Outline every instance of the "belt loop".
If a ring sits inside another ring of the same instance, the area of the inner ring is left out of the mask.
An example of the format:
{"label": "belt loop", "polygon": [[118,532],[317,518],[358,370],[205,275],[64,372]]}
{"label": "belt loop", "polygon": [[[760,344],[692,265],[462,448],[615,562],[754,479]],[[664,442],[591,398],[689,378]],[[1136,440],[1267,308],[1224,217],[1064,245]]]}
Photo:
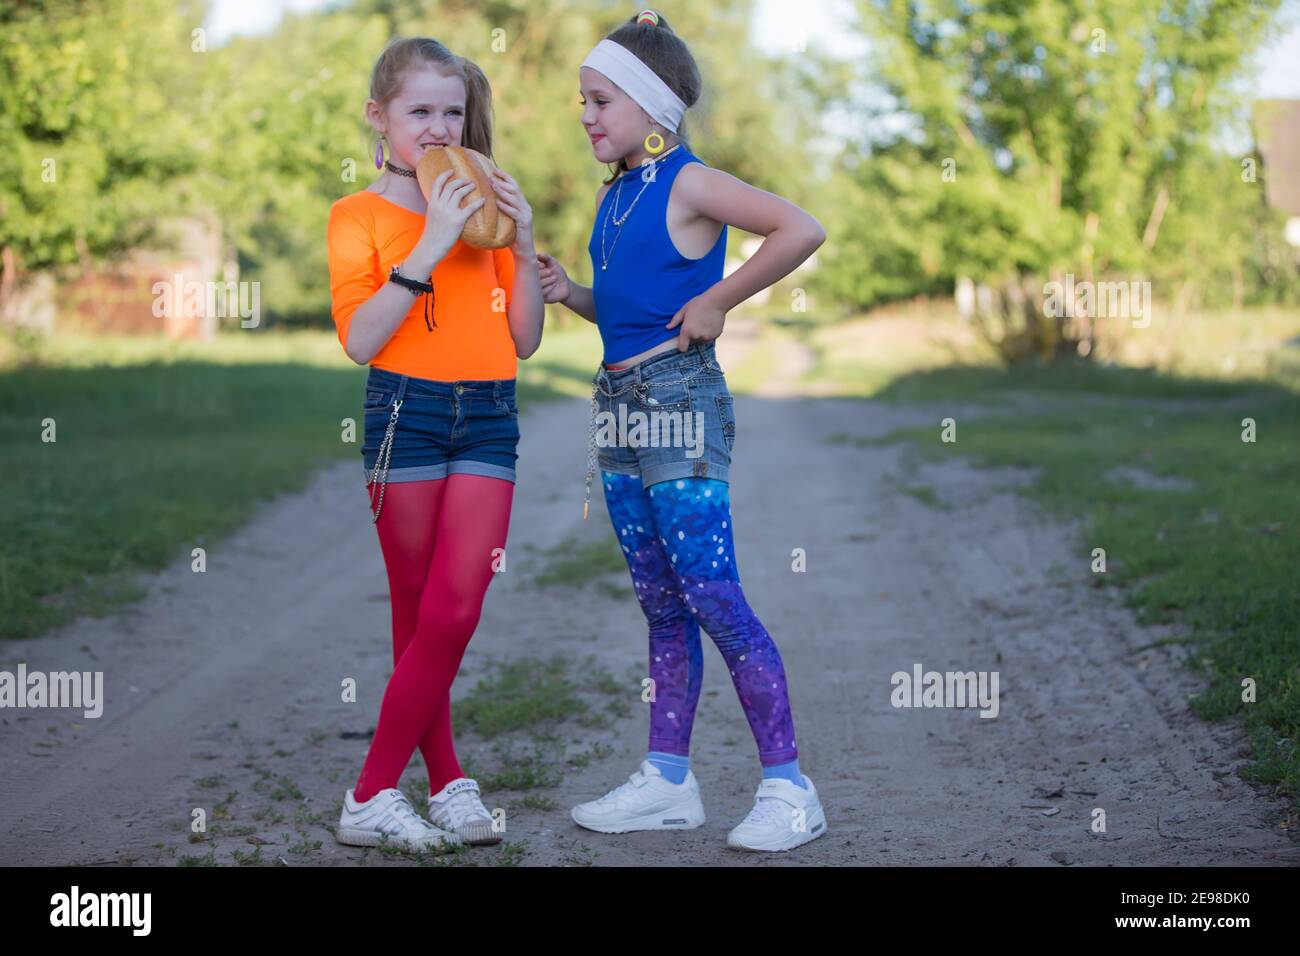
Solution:
{"label": "belt loop", "polygon": [[409,379],[409,375],[403,373],[400,378],[393,402],[399,402],[404,398],[405,392]]}

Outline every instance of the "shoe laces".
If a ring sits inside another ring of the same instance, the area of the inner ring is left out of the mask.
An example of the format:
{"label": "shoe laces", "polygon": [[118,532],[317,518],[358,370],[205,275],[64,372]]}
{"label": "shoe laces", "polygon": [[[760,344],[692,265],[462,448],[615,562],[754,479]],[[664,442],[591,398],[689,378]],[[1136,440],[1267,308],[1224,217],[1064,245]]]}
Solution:
{"label": "shoe laces", "polygon": [[765,825],[790,819],[790,805],[786,801],[774,798],[765,797],[757,799],[753,807],[745,819],[744,824]]}
{"label": "shoe laces", "polygon": [[450,824],[454,828],[460,827],[468,821],[475,819],[492,820],[482,802],[476,789],[467,788],[452,794],[446,801],[431,801],[435,812],[439,814],[446,813]]}
{"label": "shoe laces", "polygon": [[646,775],[639,769],[631,774],[628,781],[611,790],[596,802],[605,805],[616,804],[644,782]]}
{"label": "shoe laces", "polygon": [[395,815],[402,818],[403,822],[409,825],[414,825],[419,829],[425,829],[429,827],[429,822],[420,816],[405,793],[395,788],[398,796],[394,799],[392,809]]}

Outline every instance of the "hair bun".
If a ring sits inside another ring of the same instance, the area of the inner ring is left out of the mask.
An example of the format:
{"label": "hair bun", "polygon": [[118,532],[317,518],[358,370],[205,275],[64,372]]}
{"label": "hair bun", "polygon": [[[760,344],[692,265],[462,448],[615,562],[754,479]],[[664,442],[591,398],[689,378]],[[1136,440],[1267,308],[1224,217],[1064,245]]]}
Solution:
{"label": "hair bun", "polygon": [[636,16],[636,24],[648,23],[652,26],[658,26],[660,21],[659,15],[653,9],[646,9],[639,12]]}

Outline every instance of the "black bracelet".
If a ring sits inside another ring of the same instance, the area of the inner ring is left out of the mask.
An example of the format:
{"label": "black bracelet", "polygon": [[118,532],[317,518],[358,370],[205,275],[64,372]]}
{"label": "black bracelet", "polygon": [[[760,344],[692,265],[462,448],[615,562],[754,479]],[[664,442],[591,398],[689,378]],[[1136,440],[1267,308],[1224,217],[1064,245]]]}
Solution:
{"label": "black bracelet", "polygon": [[426,328],[431,332],[436,326],[436,322],[432,318],[432,311],[434,300],[434,290],[431,282],[423,282],[405,277],[399,271],[399,266],[395,264],[391,267],[390,280],[406,288],[417,295],[428,294],[430,299],[426,300],[425,316]]}

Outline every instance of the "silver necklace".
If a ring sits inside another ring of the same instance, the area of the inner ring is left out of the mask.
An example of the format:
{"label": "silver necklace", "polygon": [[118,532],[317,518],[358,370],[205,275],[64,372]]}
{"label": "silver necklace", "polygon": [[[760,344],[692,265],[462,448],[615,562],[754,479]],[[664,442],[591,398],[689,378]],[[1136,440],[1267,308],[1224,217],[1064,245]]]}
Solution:
{"label": "silver necklace", "polygon": [[[624,176],[620,175],[613,201],[607,209],[606,215],[602,225],[601,247],[602,259],[602,271],[606,270],[609,259],[620,235],[623,224],[627,219],[647,187],[655,180],[653,176],[645,181],[641,189],[623,215],[619,217],[616,212],[621,192],[621,187]],[[617,229],[615,237],[607,253],[605,249],[606,228],[612,212]],[[656,165],[682,145],[678,143],[652,161],[652,165]]]}

